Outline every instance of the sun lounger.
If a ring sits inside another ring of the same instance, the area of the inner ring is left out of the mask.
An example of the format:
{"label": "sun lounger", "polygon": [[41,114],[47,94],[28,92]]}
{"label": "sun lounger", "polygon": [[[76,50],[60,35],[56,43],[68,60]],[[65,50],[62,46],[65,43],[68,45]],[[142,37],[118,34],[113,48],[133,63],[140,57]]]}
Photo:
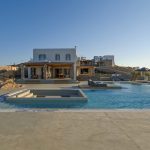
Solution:
{"label": "sun lounger", "polygon": [[89,81],[88,79],[88,85],[94,87],[107,87],[107,84],[105,83],[103,83],[99,81],[94,81],[90,79]]}

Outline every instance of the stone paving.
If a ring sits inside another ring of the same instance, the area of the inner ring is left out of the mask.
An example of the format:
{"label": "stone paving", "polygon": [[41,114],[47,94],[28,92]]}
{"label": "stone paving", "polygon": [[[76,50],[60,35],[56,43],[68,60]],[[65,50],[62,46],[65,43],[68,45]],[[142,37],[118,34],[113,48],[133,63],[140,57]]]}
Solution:
{"label": "stone paving", "polygon": [[150,150],[150,111],[111,111],[88,111],[78,111],[71,111],[67,112],[59,111],[52,111],[48,112],[0,112],[0,150]]}
{"label": "stone paving", "polygon": [[[3,89],[2,91],[0,88],[0,95],[10,92],[20,90],[18,89],[29,88],[33,88],[37,89],[42,88],[40,89],[54,88],[65,88],[76,87],[79,85],[77,84],[21,84],[24,86],[21,88],[17,88],[6,90]],[[86,84],[86,82],[82,82],[79,84]]]}

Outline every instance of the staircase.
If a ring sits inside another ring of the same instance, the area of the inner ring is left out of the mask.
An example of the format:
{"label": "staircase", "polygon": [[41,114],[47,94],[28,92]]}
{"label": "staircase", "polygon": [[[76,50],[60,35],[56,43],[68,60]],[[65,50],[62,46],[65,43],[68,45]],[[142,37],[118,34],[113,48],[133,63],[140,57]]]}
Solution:
{"label": "staircase", "polygon": [[10,97],[15,98],[35,98],[37,96],[30,92],[32,91],[29,90],[23,90],[25,91],[20,91],[20,92],[10,96]]}

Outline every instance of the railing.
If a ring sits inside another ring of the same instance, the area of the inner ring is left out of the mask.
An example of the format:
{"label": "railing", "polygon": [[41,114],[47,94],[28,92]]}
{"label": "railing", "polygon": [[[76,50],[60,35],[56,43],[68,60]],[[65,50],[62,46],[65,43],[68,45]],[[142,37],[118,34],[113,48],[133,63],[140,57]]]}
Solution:
{"label": "railing", "polygon": [[80,66],[95,66],[92,64],[80,64]]}

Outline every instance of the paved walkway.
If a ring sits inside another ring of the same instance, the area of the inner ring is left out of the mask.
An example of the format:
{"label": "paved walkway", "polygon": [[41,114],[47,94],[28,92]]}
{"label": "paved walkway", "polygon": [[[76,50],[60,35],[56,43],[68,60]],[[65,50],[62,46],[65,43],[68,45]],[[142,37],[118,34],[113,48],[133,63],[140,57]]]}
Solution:
{"label": "paved walkway", "polygon": [[139,112],[133,111],[129,112],[125,111],[114,111],[84,112],[52,112],[12,112],[0,113],[0,150],[150,150],[150,111],[145,111]]}
{"label": "paved walkway", "polygon": [[[0,88],[0,95],[10,92],[16,91],[24,88],[30,88],[39,89],[40,87],[40,89],[55,88],[65,88],[76,87],[79,85],[77,84],[21,84],[24,86],[21,88],[12,89],[6,90],[1,90]],[[82,82],[79,84],[85,84],[88,82]]]}

